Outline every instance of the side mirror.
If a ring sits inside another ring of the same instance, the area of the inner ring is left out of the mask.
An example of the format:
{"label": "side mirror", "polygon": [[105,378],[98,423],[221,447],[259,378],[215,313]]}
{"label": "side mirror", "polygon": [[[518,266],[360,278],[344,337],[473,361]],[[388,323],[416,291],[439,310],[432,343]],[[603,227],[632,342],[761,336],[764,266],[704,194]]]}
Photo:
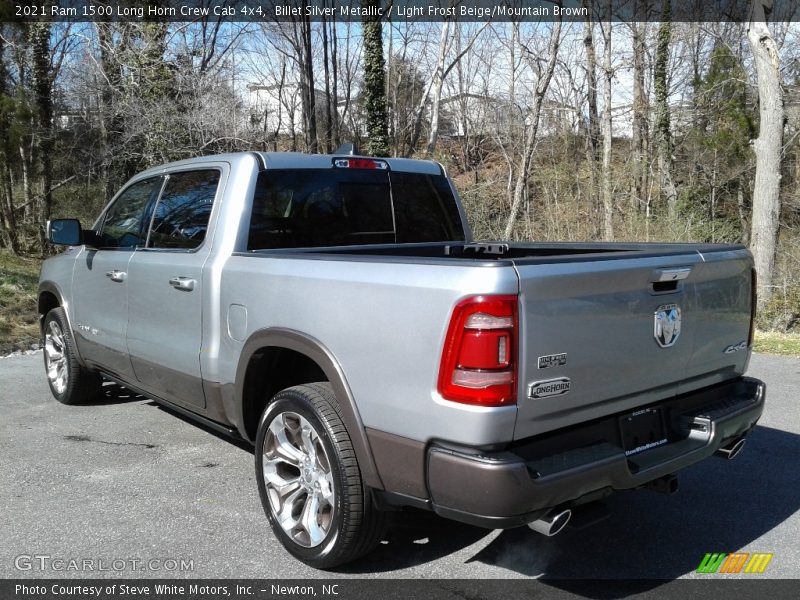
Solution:
{"label": "side mirror", "polygon": [[48,220],[46,232],[48,241],[56,245],[77,246],[83,244],[83,233],[79,219],[54,219],[49,221]]}

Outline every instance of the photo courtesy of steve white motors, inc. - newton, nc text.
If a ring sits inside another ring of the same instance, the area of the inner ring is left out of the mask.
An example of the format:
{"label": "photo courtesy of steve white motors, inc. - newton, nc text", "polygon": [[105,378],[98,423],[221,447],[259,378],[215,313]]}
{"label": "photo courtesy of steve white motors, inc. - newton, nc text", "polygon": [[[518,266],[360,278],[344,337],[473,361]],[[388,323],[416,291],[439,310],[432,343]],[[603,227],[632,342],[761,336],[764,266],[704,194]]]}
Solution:
{"label": "photo courtesy of steve white motors, inc. - newton, nc text", "polygon": [[381,599],[797,599],[800,591],[800,0],[0,0],[0,600]]}

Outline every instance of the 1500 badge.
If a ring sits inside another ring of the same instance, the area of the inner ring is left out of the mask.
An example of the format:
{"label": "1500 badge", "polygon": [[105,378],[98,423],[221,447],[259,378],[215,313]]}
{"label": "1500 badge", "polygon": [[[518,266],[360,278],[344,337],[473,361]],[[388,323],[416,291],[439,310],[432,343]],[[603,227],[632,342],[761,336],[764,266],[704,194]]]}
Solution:
{"label": "1500 badge", "polygon": [[538,357],[538,369],[548,368],[566,365],[567,361],[567,353],[560,353],[558,354],[554,354],[543,356]]}
{"label": "1500 badge", "polygon": [[568,393],[570,389],[570,379],[565,377],[530,383],[528,389],[528,398],[540,398],[559,395]]}

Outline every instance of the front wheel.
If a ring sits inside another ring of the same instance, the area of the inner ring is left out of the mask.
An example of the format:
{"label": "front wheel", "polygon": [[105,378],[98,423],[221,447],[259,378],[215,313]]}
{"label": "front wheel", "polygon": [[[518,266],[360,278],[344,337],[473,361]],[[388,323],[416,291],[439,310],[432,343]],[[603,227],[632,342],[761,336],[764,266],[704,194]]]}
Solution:
{"label": "front wheel", "polygon": [[58,307],[48,312],[45,318],[43,328],[43,345],[44,363],[49,386],[52,394],[61,403],[70,405],[84,403],[96,397],[101,392],[102,380],[99,375],[81,366],[77,359],[74,343],[63,307]]}
{"label": "front wheel", "polygon": [[307,564],[319,568],[332,568],[360,557],[376,545],[383,530],[384,516],[373,504],[369,490],[364,486],[351,440],[343,424],[331,386],[327,383],[314,383],[289,388],[277,394],[264,412],[258,428],[255,457],[256,475],[262,504],[275,534],[289,552]]}

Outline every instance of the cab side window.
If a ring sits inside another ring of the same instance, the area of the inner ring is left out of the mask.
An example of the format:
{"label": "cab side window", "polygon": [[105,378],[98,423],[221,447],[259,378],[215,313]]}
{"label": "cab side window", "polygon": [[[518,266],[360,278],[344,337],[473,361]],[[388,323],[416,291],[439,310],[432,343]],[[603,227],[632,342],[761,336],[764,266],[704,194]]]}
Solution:
{"label": "cab side window", "polygon": [[153,220],[147,248],[168,249],[194,249],[201,245],[205,237],[220,178],[220,170],[209,169],[174,173],[170,174],[160,198],[153,212]]}
{"label": "cab side window", "polygon": [[100,247],[105,248],[131,248],[144,245],[146,238],[147,228],[149,220],[146,216],[161,187],[162,177],[155,177],[135,183],[124,190],[107,211],[99,231]]}

